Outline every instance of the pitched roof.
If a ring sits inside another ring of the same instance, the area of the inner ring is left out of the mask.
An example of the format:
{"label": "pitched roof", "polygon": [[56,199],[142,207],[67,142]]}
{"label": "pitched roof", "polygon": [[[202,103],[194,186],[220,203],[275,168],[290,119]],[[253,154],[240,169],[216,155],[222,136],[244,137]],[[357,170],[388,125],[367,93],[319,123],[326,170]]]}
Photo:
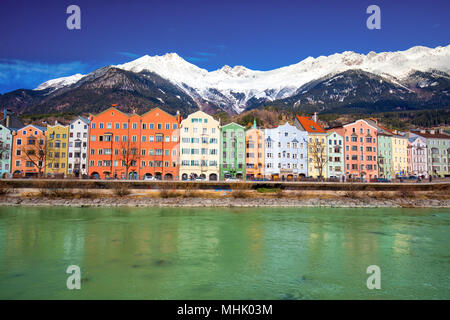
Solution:
{"label": "pitched roof", "polygon": [[297,115],[296,118],[304,130],[311,133],[326,133],[326,132],[318,123],[314,122],[312,118],[310,117],[301,116]]}
{"label": "pitched roof", "polygon": [[20,128],[15,128],[11,130],[14,130],[16,132],[24,129],[31,126],[32,127],[39,130],[43,132],[44,132],[48,129],[46,127],[38,126],[33,124],[29,124]]}
{"label": "pitched roof", "polygon": [[89,120],[87,118],[80,116],[78,116],[78,117],[71,121],[70,124],[74,123],[79,120],[83,121],[84,123],[89,124]]}
{"label": "pitched roof", "polygon": [[428,133],[423,133],[415,131],[412,132],[417,135],[425,138],[436,139],[450,139],[450,135],[442,133],[436,133],[432,134],[427,132]]}

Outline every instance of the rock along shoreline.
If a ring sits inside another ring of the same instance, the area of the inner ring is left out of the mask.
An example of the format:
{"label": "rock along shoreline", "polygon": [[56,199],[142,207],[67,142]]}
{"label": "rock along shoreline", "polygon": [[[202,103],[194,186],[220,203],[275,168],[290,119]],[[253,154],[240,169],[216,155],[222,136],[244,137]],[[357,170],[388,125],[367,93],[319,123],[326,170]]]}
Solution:
{"label": "rock along shoreline", "polygon": [[400,208],[450,208],[450,199],[410,199],[406,198],[390,199],[378,199],[366,197],[362,198],[337,198],[333,199],[311,198],[306,199],[286,198],[266,198],[262,197],[252,198],[244,198],[240,199],[223,197],[224,198],[151,198],[147,197],[139,198],[128,197],[120,198],[109,197],[105,198],[87,199],[54,199],[34,197],[27,198],[17,197],[3,197],[0,201],[0,206],[22,206],[26,207],[49,206],[76,207],[223,207],[299,207],[324,207],[347,208],[389,208],[393,207]]}

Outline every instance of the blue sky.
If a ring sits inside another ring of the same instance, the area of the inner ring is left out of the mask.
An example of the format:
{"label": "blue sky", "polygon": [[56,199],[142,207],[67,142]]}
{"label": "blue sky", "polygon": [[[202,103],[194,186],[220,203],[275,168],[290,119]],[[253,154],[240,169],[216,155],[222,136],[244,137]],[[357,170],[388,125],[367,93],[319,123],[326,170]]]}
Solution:
{"label": "blue sky", "polygon": [[[267,70],[296,63],[310,56],[316,57],[351,50],[361,53],[402,50],[417,45],[432,47],[450,45],[450,1],[382,0],[316,0],[312,1],[278,0],[179,1],[95,0],[42,0],[38,1],[2,0],[0,6],[0,94],[19,88],[34,88],[43,81],[76,73],[87,73],[105,65],[124,63],[146,54],[153,55],[175,52],[192,63],[209,70],[214,70],[226,65],[243,65],[252,69]],[[81,9],[81,30],[68,30],[66,26],[66,7],[76,3]],[[370,30],[366,28],[366,7],[376,3],[381,9],[381,30]]]}

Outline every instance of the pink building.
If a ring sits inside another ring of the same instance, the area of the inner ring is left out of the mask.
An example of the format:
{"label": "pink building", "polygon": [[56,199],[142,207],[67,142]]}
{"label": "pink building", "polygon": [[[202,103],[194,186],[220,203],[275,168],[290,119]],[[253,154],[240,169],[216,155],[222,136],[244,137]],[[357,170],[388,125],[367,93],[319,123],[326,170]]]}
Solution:
{"label": "pink building", "polygon": [[377,148],[377,133],[378,129],[376,121],[370,120],[365,120],[361,119],[351,123],[347,124],[335,130],[344,137],[345,141],[344,158],[345,156],[345,172],[347,178],[361,178],[367,180],[378,177]]}

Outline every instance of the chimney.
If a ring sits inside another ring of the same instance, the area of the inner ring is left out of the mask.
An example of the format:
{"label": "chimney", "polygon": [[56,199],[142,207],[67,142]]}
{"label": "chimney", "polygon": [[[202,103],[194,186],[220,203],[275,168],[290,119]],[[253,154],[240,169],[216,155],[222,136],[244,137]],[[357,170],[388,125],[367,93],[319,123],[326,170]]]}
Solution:
{"label": "chimney", "polygon": [[314,112],[314,114],[312,118],[315,123],[317,123],[318,119],[317,112]]}

